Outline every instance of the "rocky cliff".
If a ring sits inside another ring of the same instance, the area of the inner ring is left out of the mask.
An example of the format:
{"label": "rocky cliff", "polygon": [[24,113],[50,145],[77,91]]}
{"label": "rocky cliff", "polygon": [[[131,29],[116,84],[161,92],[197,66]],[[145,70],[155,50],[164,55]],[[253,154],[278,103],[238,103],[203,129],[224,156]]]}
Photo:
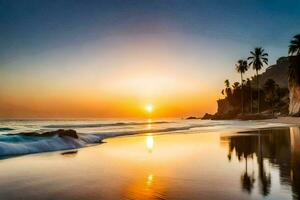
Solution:
{"label": "rocky cliff", "polygon": [[[277,60],[276,64],[269,66],[266,71],[259,75],[259,81],[261,90],[268,79],[272,79],[277,83],[281,89],[287,89],[290,85],[290,98],[291,100],[289,104],[289,99],[288,92],[280,95],[286,95],[281,97],[282,102],[277,107],[277,112],[280,112],[282,114],[288,114],[288,103],[290,106],[290,111],[298,112],[300,108],[300,81],[299,83],[299,87],[297,87],[297,84],[292,86],[289,82],[288,77],[289,77],[290,59],[289,57],[282,57]],[[237,116],[240,112],[239,105],[232,102],[231,101],[231,105],[228,98],[226,98],[217,100],[218,108],[216,115],[215,113],[215,118],[233,118]],[[253,88],[256,88],[256,78],[255,76],[251,82]],[[267,103],[265,101],[263,105],[261,101],[261,106],[266,109],[270,109]],[[256,108],[256,101],[253,101],[253,107]],[[248,104],[248,113],[250,108]],[[251,98],[248,96],[246,95],[246,98]],[[256,92],[254,95],[254,100],[255,98]],[[291,115],[294,112],[290,112]],[[264,99],[263,95],[261,98]]]}
{"label": "rocky cliff", "polygon": [[290,67],[290,74],[288,82],[289,84],[289,96],[290,100],[289,107],[289,113],[290,115],[299,116],[300,114],[300,68],[300,56],[289,57]]}
{"label": "rocky cliff", "polygon": [[[262,88],[268,79],[273,79],[279,86],[285,92],[280,94],[282,95],[280,104],[278,106],[277,111],[282,114],[286,114],[288,113],[293,116],[300,116],[300,56],[291,56],[289,57],[282,57],[277,60],[276,64],[272,65],[266,69],[266,71],[259,75],[260,88]],[[239,112],[239,108],[232,106],[236,104],[229,103],[228,98],[226,98],[217,100],[218,108],[217,113],[213,117],[213,119],[222,119],[233,118],[237,116]],[[253,88],[256,88],[256,77],[254,77],[252,81]],[[255,107],[255,100],[252,105]],[[287,93],[287,87],[290,90]],[[289,108],[287,113],[287,107]]]}
{"label": "rocky cliff", "polygon": [[217,114],[226,114],[232,112],[234,109],[235,108],[231,105],[230,104],[228,100],[226,99],[219,99],[218,101],[217,99],[218,111],[217,109]]}
{"label": "rocky cliff", "polygon": [[289,90],[289,114],[295,116],[300,116],[300,56],[292,56],[288,57],[282,57],[278,59],[276,64],[271,66],[267,68],[265,72],[260,75],[259,74],[260,86],[261,88],[265,82],[269,79],[273,79],[281,88],[288,88]]}
{"label": "rocky cliff", "polygon": [[300,86],[298,85],[294,86],[290,86],[289,89],[289,96],[290,100],[289,107],[289,114],[292,115],[299,115],[300,109]]}
{"label": "rocky cliff", "polygon": [[[264,87],[263,86],[268,79],[272,79],[282,88],[288,88],[288,75],[290,63],[288,57],[282,57],[277,60],[276,64],[272,65],[267,68],[265,72],[259,75],[259,79],[260,87]],[[253,84],[257,83],[256,82],[254,78]]]}

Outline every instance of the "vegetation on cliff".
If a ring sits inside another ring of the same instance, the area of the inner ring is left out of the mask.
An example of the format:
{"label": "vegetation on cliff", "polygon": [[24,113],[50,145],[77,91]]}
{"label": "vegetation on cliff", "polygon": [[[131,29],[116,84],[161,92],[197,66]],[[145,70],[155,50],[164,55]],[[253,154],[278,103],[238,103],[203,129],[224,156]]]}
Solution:
{"label": "vegetation on cliff", "polygon": [[[225,87],[222,91],[224,98],[218,100],[218,112],[211,118],[218,119],[245,118],[245,115],[254,116],[254,111],[258,112],[256,117],[260,117],[260,111],[262,110],[264,115],[268,113],[274,115],[274,113],[281,114],[290,114],[294,116],[300,116],[300,34],[294,36],[290,43],[288,52],[290,57],[282,57],[278,59],[277,64],[272,66],[267,69],[266,73],[259,75],[259,71],[266,65],[268,65],[268,53],[265,52],[263,48],[259,47],[255,48],[254,51],[250,51],[250,55],[247,60],[240,59],[235,66],[237,71],[241,76],[240,82],[235,82],[231,85],[228,79],[225,82]],[[244,81],[243,76],[247,71],[250,66],[255,70],[256,74]],[[268,76],[272,76],[280,81],[280,85]],[[288,81],[288,89],[285,81],[281,78],[285,76]],[[260,79],[264,81],[263,83],[259,83]],[[256,85],[255,89],[252,87]],[[287,66],[288,68],[288,75],[287,72]]]}
{"label": "vegetation on cliff", "polygon": [[[228,79],[225,82],[225,89],[222,90],[222,94],[224,95],[224,99],[218,100],[218,111],[215,116],[220,119],[228,119],[235,118],[244,111],[244,114],[253,114],[253,106],[257,111],[258,103],[258,92],[260,95],[260,106],[264,114],[278,112],[282,114],[288,114],[288,88],[281,88],[276,84],[274,80],[268,79],[264,84],[262,88],[253,88],[251,87],[253,80],[249,79],[243,81],[243,87],[240,82],[235,82],[230,86]],[[244,98],[241,102],[242,94]]]}
{"label": "vegetation on cliff", "polygon": [[[273,117],[275,113],[278,115],[285,115],[289,114],[293,116],[300,116],[300,34],[294,36],[290,43],[288,51],[289,57],[280,57],[275,65],[270,66],[263,74],[259,74],[259,71],[266,65],[268,65],[268,54],[260,47],[255,48],[254,51],[250,51],[250,55],[246,60],[242,59],[238,60],[235,66],[236,70],[240,75],[240,82],[234,82],[232,85],[227,78],[224,83],[225,87],[221,92],[224,98],[217,100],[218,108],[216,115],[206,115],[205,118],[218,119],[233,119],[237,118],[242,119],[263,119],[269,116]],[[256,71],[255,75],[245,80],[242,78],[251,66]],[[259,83],[262,79],[263,83]]]}

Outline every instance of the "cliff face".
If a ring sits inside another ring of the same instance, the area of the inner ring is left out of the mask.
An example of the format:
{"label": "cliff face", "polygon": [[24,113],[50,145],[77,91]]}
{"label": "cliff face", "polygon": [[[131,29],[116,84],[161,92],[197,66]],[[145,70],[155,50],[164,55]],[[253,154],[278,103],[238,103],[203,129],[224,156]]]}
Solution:
{"label": "cliff face", "polygon": [[[263,85],[268,79],[272,79],[282,88],[288,88],[289,90],[289,114],[292,115],[299,115],[300,113],[300,71],[298,68],[300,67],[299,62],[299,57],[282,57],[278,59],[276,64],[271,66],[267,68],[265,72],[260,75],[259,76],[260,83],[260,87],[263,87]],[[293,65],[297,65],[294,68],[293,74],[290,78],[289,76],[289,68]]]}
{"label": "cliff face", "polygon": [[[283,57],[279,58],[275,64],[267,68],[265,72],[259,75],[260,88],[263,88],[264,84],[268,79],[272,79],[278,84],[281,89],[289,89],[289,93],[285,92],[281,98],[281,102],[277,109],[278,109],[280,113],[287,114],[287,108],[290,115],[300,116],[300,56],[293,56],[291,57]],[[215,115],[216,117],[221,116],[229,117],[235,115],[233,114],[238,114],[239,110],[234,105],[229,103],[228,98],[220,99],[217,101],[218,107],[217,113]],[[256,88],[256,81],[255,76],[252,82],[254,88]],[[253,105],[255,109],[255,101],[253,101]]]}
{"label": "cliff face", "polygon": [[234,119],[234,118],[236,115],[234,111],[234,107],[230,104],[227,98],[223,99],[221,99],[217,100],[218,108],[217,113],[210,117],[210,119],[218,120],[229,119]]}
{"label": "cliff face", "polygon": [[[276,64],[272,65],[266,69],[266,71],[259,75],[259,80],[260,88],[262,89],[268,79],[273,79],[279,86],[282,89],[280,94],[286,96],[281,96],[281,101],[277,107],[278,112],[285,114],[289,113],[288,112],[288,106],[289,108],[290,114],[298,113],[300,109],[300,81],[299,83],[299,87],[292,86],[289,82],[289,69],[291,65],[290,57],[282,57],[277,60]],[[219,116],[232,116],[236,115],[241,111],[239,105],[235,103],[229,103],[229,98],[226,98],[217,100],[218,108],[217,113],[214,115]],[[247,96],[246,92],[244,92],[244,108],[245,112],[250,112],[250,95]],[[264,102],[264,105],[261,101],[261,108],[266,109],[270,109],[268,103]],[[256,88],[256,78],[255,76],[251,82],[253,88]],[[253,108],[256,112],[256,103],[255,98],[256,92],[254,95]],[[287,88],[291,90],[290,97],[287,92]],[[261,96],[262,100],[263,101],[264,96]],[[290,104],[288,98],[291,98]],[[284,91],[287,93],[282,93]],[[240,102],[240,99],[237,100]]]}
{"label": "cliff face", "polygon": [[[264,87],[263,86],[268,79],[272,79],[282,88],[288,88],[288,74],[290,63],[288,57],[282,57],[277,60],[276,64],[272,65],[267,68],[265,72],[260,75],[259,74],[259,79],[260,87]],[[254,84],[257,82],[255,81],[252,83]]]}
{"label": "cliff face", "polygon": [[289,96],[290,100],[289,107],[289,114],[291,115],[295,115],[299,114],[300,110],[300,86],[296,85],[297,86],[290,86],[289,89]]}
{"label": "cliff face", "polygon": [[231,105],[230,104],[227,99],[221,99],[217,100],[218,107],[217,114],[226,114],[234,110],[233,106]]}
{"label": "cliff face", "polygon": [[289,114],[292,115],[299,115],[300,113],[300,68],[300,56],[296,56],[298,57],[290,57],[290,61],[291,71],[289,78],[289,96],[290,100],[289,107]]}

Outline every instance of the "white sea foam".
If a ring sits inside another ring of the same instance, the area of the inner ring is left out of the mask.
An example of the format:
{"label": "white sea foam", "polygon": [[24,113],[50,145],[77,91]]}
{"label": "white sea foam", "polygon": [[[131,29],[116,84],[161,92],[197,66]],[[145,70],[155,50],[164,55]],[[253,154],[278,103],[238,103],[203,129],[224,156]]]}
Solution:
{"label": "white sea foam", "polygon": [[[150,123],[148,122],[117,122],[113,123],[91,123],[85,124],[87,123],[81,124],[63,124],[47,125],[43,127],[47,128],[88,128],[105,127],[123,126],[129,126],[146,125]],[[169,123],[171,122],[163,121],[154,121],[156,122],[151,122],[151,124],[162,124]]]}

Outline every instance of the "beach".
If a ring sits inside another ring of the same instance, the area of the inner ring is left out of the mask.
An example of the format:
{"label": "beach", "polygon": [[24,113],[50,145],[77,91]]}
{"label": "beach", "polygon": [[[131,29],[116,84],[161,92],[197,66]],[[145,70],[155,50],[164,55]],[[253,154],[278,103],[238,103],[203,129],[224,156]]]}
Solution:
{"label": "beach", "polygon": [[262,121],[273,123],[278,123],[291,124],[291,125],[293,124],[299,126],[300,124],[300,118],[298,117],[280,117],[273,119],[264,120]]}
{"label": "beach", "polygon": [[[29,200],[42,199],[85,199],[89,200],[98,199],[226,199],[298,199],[299,193],[300,140],[299,129],[294,124],[290,129],[289,125],[266,122],[234,121],[204,121],[196,120],[178,121],[175,126],[173,119],[172,124],[153,124],[147,133],[128,135],[104,139],[103,143],[82,148],[10,157],[0,160],[0,180],[0,199],[12,200],[23,199]],[[179,130],[151,133],[151,129],[157,130],[167,126],[183,127],[183,124],[194,127]],[[134,128],[150,128],[144,124]],[[98,128],[99,129],[112,129],[112,127]],[[133,129],[126,126],[126,130]],[[74,121],[68,123],[74,125]],[[113,129],[125,129],[119,127]]]}

